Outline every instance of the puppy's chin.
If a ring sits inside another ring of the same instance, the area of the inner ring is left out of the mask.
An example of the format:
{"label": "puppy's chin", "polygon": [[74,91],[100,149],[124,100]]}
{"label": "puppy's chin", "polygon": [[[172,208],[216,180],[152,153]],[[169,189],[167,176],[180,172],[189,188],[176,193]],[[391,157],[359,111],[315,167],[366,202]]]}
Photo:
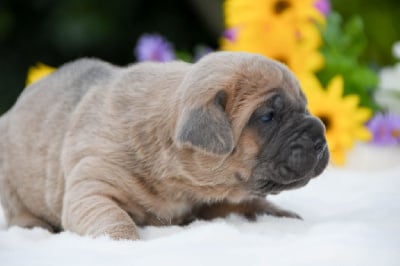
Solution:
{"label": "puppy's chin", "polygon": [[[326,167],[329,161],[329,155],[328,148],[324,147],[321,152],[313,156],[303,159],[308,162],[308,168],[301,164],[293,163],[286,163],[283,165],[277,166],[274,170],[262,173],[260,171],[263,167],[256,168],[253,174],[254,183],[252,186],[253,193],[263,197],[269,194],[278,194],[282,191],[296,189],[305,186],[311,179],[320,175]],[[312,160],[311,164],[308,160]]]}
{"label": "puppy's chin", "polygon": [[328,147],[326,144],[321,153],[318,154],[318,162],[313,171],[311,174],[311,178],[317,177],[318,176],[324,171],[327,166],[329,162],[330,156],[329,152]]}

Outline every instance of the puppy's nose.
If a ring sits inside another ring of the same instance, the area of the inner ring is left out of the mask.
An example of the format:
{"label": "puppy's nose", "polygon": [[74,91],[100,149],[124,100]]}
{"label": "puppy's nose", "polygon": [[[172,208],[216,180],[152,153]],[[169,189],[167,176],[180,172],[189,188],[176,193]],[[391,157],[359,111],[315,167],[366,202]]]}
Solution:
{"label": "puppy's nose", "polygon": [[308,116],[305,122],[306,126],[309,136],[311,139],[315,144],[315,149],[323,147],[323,145],[325,141],[325,128],[323,124],[320,119],[317,118],[312,116]]}

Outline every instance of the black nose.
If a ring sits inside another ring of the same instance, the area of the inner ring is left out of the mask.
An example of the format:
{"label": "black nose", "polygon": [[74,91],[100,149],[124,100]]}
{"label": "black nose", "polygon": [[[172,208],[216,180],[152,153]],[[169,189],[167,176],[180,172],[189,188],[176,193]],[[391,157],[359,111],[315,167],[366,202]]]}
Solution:
{"label": "black nose", "polygon": [[325,129],[324,125],[321,120],[317,118],[312,116],[308,116],[305,120],[304,123],[307,133],[311,139],[315,144],[316,149],[322,145],[322,147],[325,140]]}

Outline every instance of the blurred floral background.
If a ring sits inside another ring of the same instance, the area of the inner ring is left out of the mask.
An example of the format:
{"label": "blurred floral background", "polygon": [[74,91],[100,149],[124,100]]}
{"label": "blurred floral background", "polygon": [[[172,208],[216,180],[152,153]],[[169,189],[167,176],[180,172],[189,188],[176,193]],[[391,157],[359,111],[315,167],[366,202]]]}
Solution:
{"label": "blurred floral background", "polygon": [[333,164],[344,165],[346,161],[346,153],[358,142],[367,142],[375,145],[400,147],[400,26],[400,6],[396,0],[348,0],[209,0],[165,1],[121,0],[110,1],[100,0],[38,0],[34,1],[2,0],[0,7],[0,115],[9,108],[26,85],[47,74],[65,62],[84,56],[97,57],[121,65],[148,60],[158,61],[181,60],[194,62],[209,52],[219,50],[256,52],[280,61],[288,66],[296,75],[308,98],[310,111],[324,122]]}

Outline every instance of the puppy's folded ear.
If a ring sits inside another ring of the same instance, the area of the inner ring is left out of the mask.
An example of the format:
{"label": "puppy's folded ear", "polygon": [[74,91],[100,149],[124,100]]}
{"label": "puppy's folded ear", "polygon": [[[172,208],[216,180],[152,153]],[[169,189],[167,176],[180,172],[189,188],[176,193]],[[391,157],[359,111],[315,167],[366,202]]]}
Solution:
{"label": "puppy's folded ear", "polygon": [[199,149],[203,151],[220,155],[230,153],[234,147],[233,135],[230,123],[224,109],[226,104],[227,98],[226,92],[221,90],[215,96],[215,98],[204,106],[189,108],[182,114],[183,116],[179,123],[178,122],[176,139],[179,146],[187,146]]}

